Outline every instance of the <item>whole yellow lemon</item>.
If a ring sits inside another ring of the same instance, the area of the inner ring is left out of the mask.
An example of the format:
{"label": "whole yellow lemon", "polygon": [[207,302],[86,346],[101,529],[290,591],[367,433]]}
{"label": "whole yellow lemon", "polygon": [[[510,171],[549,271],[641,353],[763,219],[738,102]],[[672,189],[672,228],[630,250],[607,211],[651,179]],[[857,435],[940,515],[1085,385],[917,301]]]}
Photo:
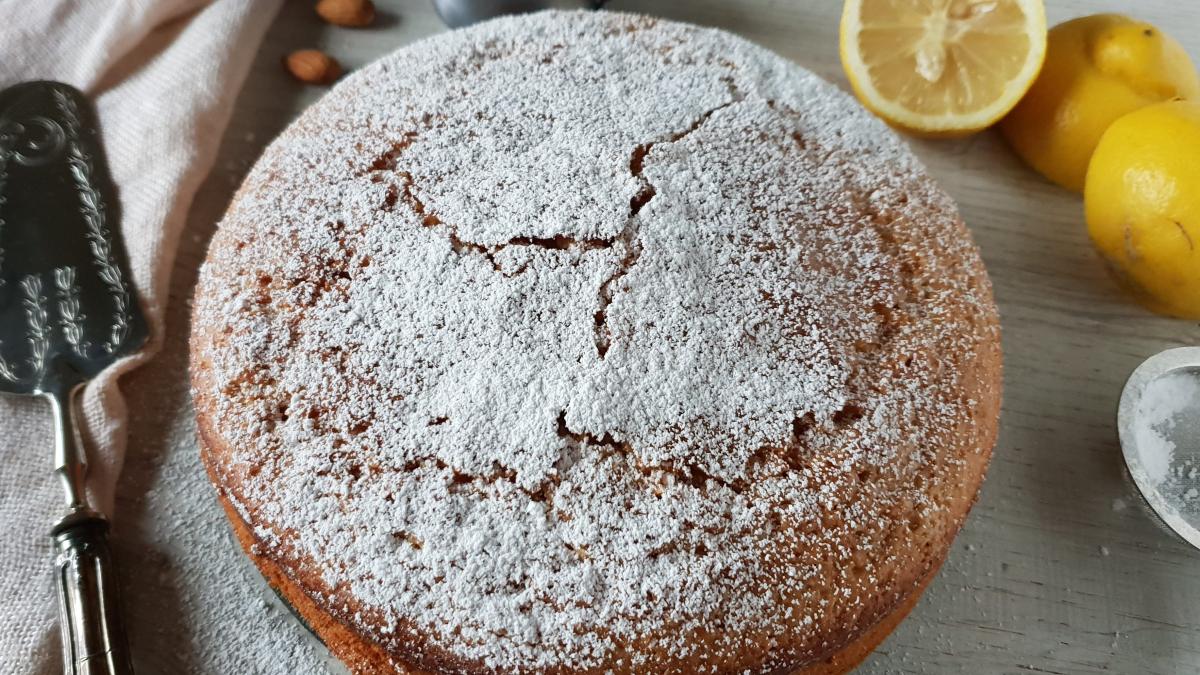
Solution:
{"label": "whole yellow lemon", "polygon": [[1017,106],[1000,122],[1000,129],[1019,156],[1047,178],[1071,190],[1082,191],[1090,157],[1100,137],[1116,118],[1147,105],[1176,98],[1200,99],[1200,75],[1179,43],[1152,25],[1114,14],[1101,14],[1070,20],[1049,30],[1046,59],[1038,78]]}
{"label": "whole yellow lemon", "polygon": [[1088,167],[1084,196],[1086,216],[1091,239],[1114,273],[1149,308],[1160,313],[1191,319],[1200,318],[1200,102],[1183,100],[1149,105],[1116,120],[1103,134]]}

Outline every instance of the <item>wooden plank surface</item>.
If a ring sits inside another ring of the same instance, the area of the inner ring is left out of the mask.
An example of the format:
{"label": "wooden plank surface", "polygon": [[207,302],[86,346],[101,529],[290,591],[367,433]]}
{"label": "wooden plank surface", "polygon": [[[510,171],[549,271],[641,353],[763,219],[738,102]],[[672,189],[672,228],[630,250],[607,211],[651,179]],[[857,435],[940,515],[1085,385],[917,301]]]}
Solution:
{"label": "wooden plank surface", "polygon": [[[983,493],[947,563],[913,614],[859,671],[867,673],[1192,673],[1200,671],[1200,554],[1165,533],[1140,504],[1124,477],[1114,425],[1116,404],[1124,379],[1143,358],[1168,347],[1200,343],[1200,324],[1157,318],[1134,305],[1107,277],[1087,242],[1080,197],[1055,187],[1027,170],[991,132],[956,141],[911,141],[914,148],[957,201],[982,250],[994,285],[1004,328],[1006,385],[1001,437]],[[287,2],[259,54],[222,145],[216,169],[205,183],[192,210],[174,275],[167,341],[162,357],[125,382],[135,416],[120,515],[127,523],[150,517],[128,493],[155,471],[155,452],[165,444],[159,410],[177,416],[190,415],[185,388],[164,389],[160,383],[179,379],[186,362],[187,299],[208,238],[232,192],[264,145],[324,90],[297,85],[283,73],[278,58],[291,49],[314,46],[326,49],[350,69],[443,28],[426,0],[378,0],[383,19],[370,30],[335,29],[318,22],[306,2]],[[617,0],[612,7],[729,29],[776,51],[845,87],[837,55],[837,16],[841,4],[832,0]],[[1125,11],[1164,27],[1200,60],[1200,2],[1050,0],[1050,22],[1101,11]],[[137,552],[136,526],[120,548]]]}

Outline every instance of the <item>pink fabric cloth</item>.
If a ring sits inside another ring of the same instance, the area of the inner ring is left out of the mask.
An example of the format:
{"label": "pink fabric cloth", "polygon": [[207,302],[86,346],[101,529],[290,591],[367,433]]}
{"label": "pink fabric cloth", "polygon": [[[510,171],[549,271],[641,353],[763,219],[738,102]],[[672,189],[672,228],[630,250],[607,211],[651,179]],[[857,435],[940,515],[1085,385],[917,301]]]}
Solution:
{"label": "pink fabric cloth", "polygon": [[[162,342],[163,313],[174,255],[191,200],[213,162],[235,98],[262,37],[281,0],[0,0],[0,88],[33,78],[67,81],[93,97],[99,117],[108,163],[119,192],[121,221],[118,225],[130,257],[131,274],[151,328],[150,344],[139,354],[115,364],[89,385],[82,397],[82,425],[90,462],[89,488],[95,505],[111,515],[115,485],[125,450],[126,411],[117,377],[153,356]],[[58,664],[57,610],[50,574],[51,553],[47,530],[61,510],[61,489],[51,473],[52,432],[48,407],[40,400],[0,397],[0,520],[6,528],[0,546],[0,673],[45,672]]]}

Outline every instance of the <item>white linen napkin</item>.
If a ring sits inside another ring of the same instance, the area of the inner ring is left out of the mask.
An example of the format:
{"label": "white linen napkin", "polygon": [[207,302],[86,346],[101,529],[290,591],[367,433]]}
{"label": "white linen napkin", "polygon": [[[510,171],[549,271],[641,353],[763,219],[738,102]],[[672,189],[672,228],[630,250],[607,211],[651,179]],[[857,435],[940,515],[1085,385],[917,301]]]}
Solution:
{"label": "white linen napkin", "polygon": [[[246,75],[254,53],[282,0],[0,0],[0,89],[24,80],[49,79],[67,82],[86,92],[95,102],[110,170],[117,188],[122,220],[119,225],[129,257],[131,275],[150,326],[150,342],[141,353],[116,363],[89,385],[81,400],[81,424],[90,463],[89,489],[95,505],[112,515],[113,491],[125,451],[126,412],[117,377],[150,358],[161,346],[164,305],[175,252],[190,202],[213,161],[236,95]],[[51,549],[47,531],[62,508],[61,489],[51,473],[52,431],[47,407],[39,400],[0,397],[0,520],[5,530],[0,539],[0,674],[52,672],[59,664],[57,613],[50,573]]]}

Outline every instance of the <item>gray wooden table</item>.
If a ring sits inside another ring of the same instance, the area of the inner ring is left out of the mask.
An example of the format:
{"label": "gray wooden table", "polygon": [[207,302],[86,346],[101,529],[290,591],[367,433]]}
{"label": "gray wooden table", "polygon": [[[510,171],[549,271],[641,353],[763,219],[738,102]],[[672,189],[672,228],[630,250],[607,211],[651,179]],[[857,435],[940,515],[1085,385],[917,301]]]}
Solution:
{"label": "gray wooden table", "polygon": [[[1164,348],[1200,343],[1198,323],[1157,318],[1136,306],[1109,280],[1088,244],[1079,197],[1055,187],[1028,171],[991,132],[956,141],[912,141],[914,148],[957,201],[978,242],[994,283],[1004,329],[1006,383],[1001,437],[983,493],[944,568],[910,618],[873,654],[862,673],[1189,673],[1200,672],[1200,555],[1164,532],[1139,503],[1124,476],[1114,426],[1116,404],[1124,379],[1142,359]],[[314,46],[327,50],[351,69],[424,36],[444,30],[426,0],[378,1],[383,14],[377,26],[367,30],[332,29],[315,18],[308,2],[288,2],[269,34],[236,107],[216,168],[196,197],[176,266],[164,354],[126,381],[134,423],[119,515],[135,635],[146,650],[152,637],[146,607],[166,601],[143,590],[139,555],[170,559],[172,542],[160,543],[153,554],[144,554],[147,512],[137,492],[158,475],[166,438],[162,415],[185,419],[190,413],[181,374],[186,365],[187,299],[208,238],[238,182],[265,144],[324,90],[297,84],[284,74],[278,59],[289,50]],[[617,0],[612,7],[725,28],[765,45],[845,87],[837,55],[837,16],[841,3],[834,0]],[[1167,0],[1049,0],[1050,22],[1101,11],[1125,11],[1164,27],[1200,60],[1200,2]],[[156,662],[203,673],[206,666],[161,655]],[[179,626],[183,639],[208,627]]]}

